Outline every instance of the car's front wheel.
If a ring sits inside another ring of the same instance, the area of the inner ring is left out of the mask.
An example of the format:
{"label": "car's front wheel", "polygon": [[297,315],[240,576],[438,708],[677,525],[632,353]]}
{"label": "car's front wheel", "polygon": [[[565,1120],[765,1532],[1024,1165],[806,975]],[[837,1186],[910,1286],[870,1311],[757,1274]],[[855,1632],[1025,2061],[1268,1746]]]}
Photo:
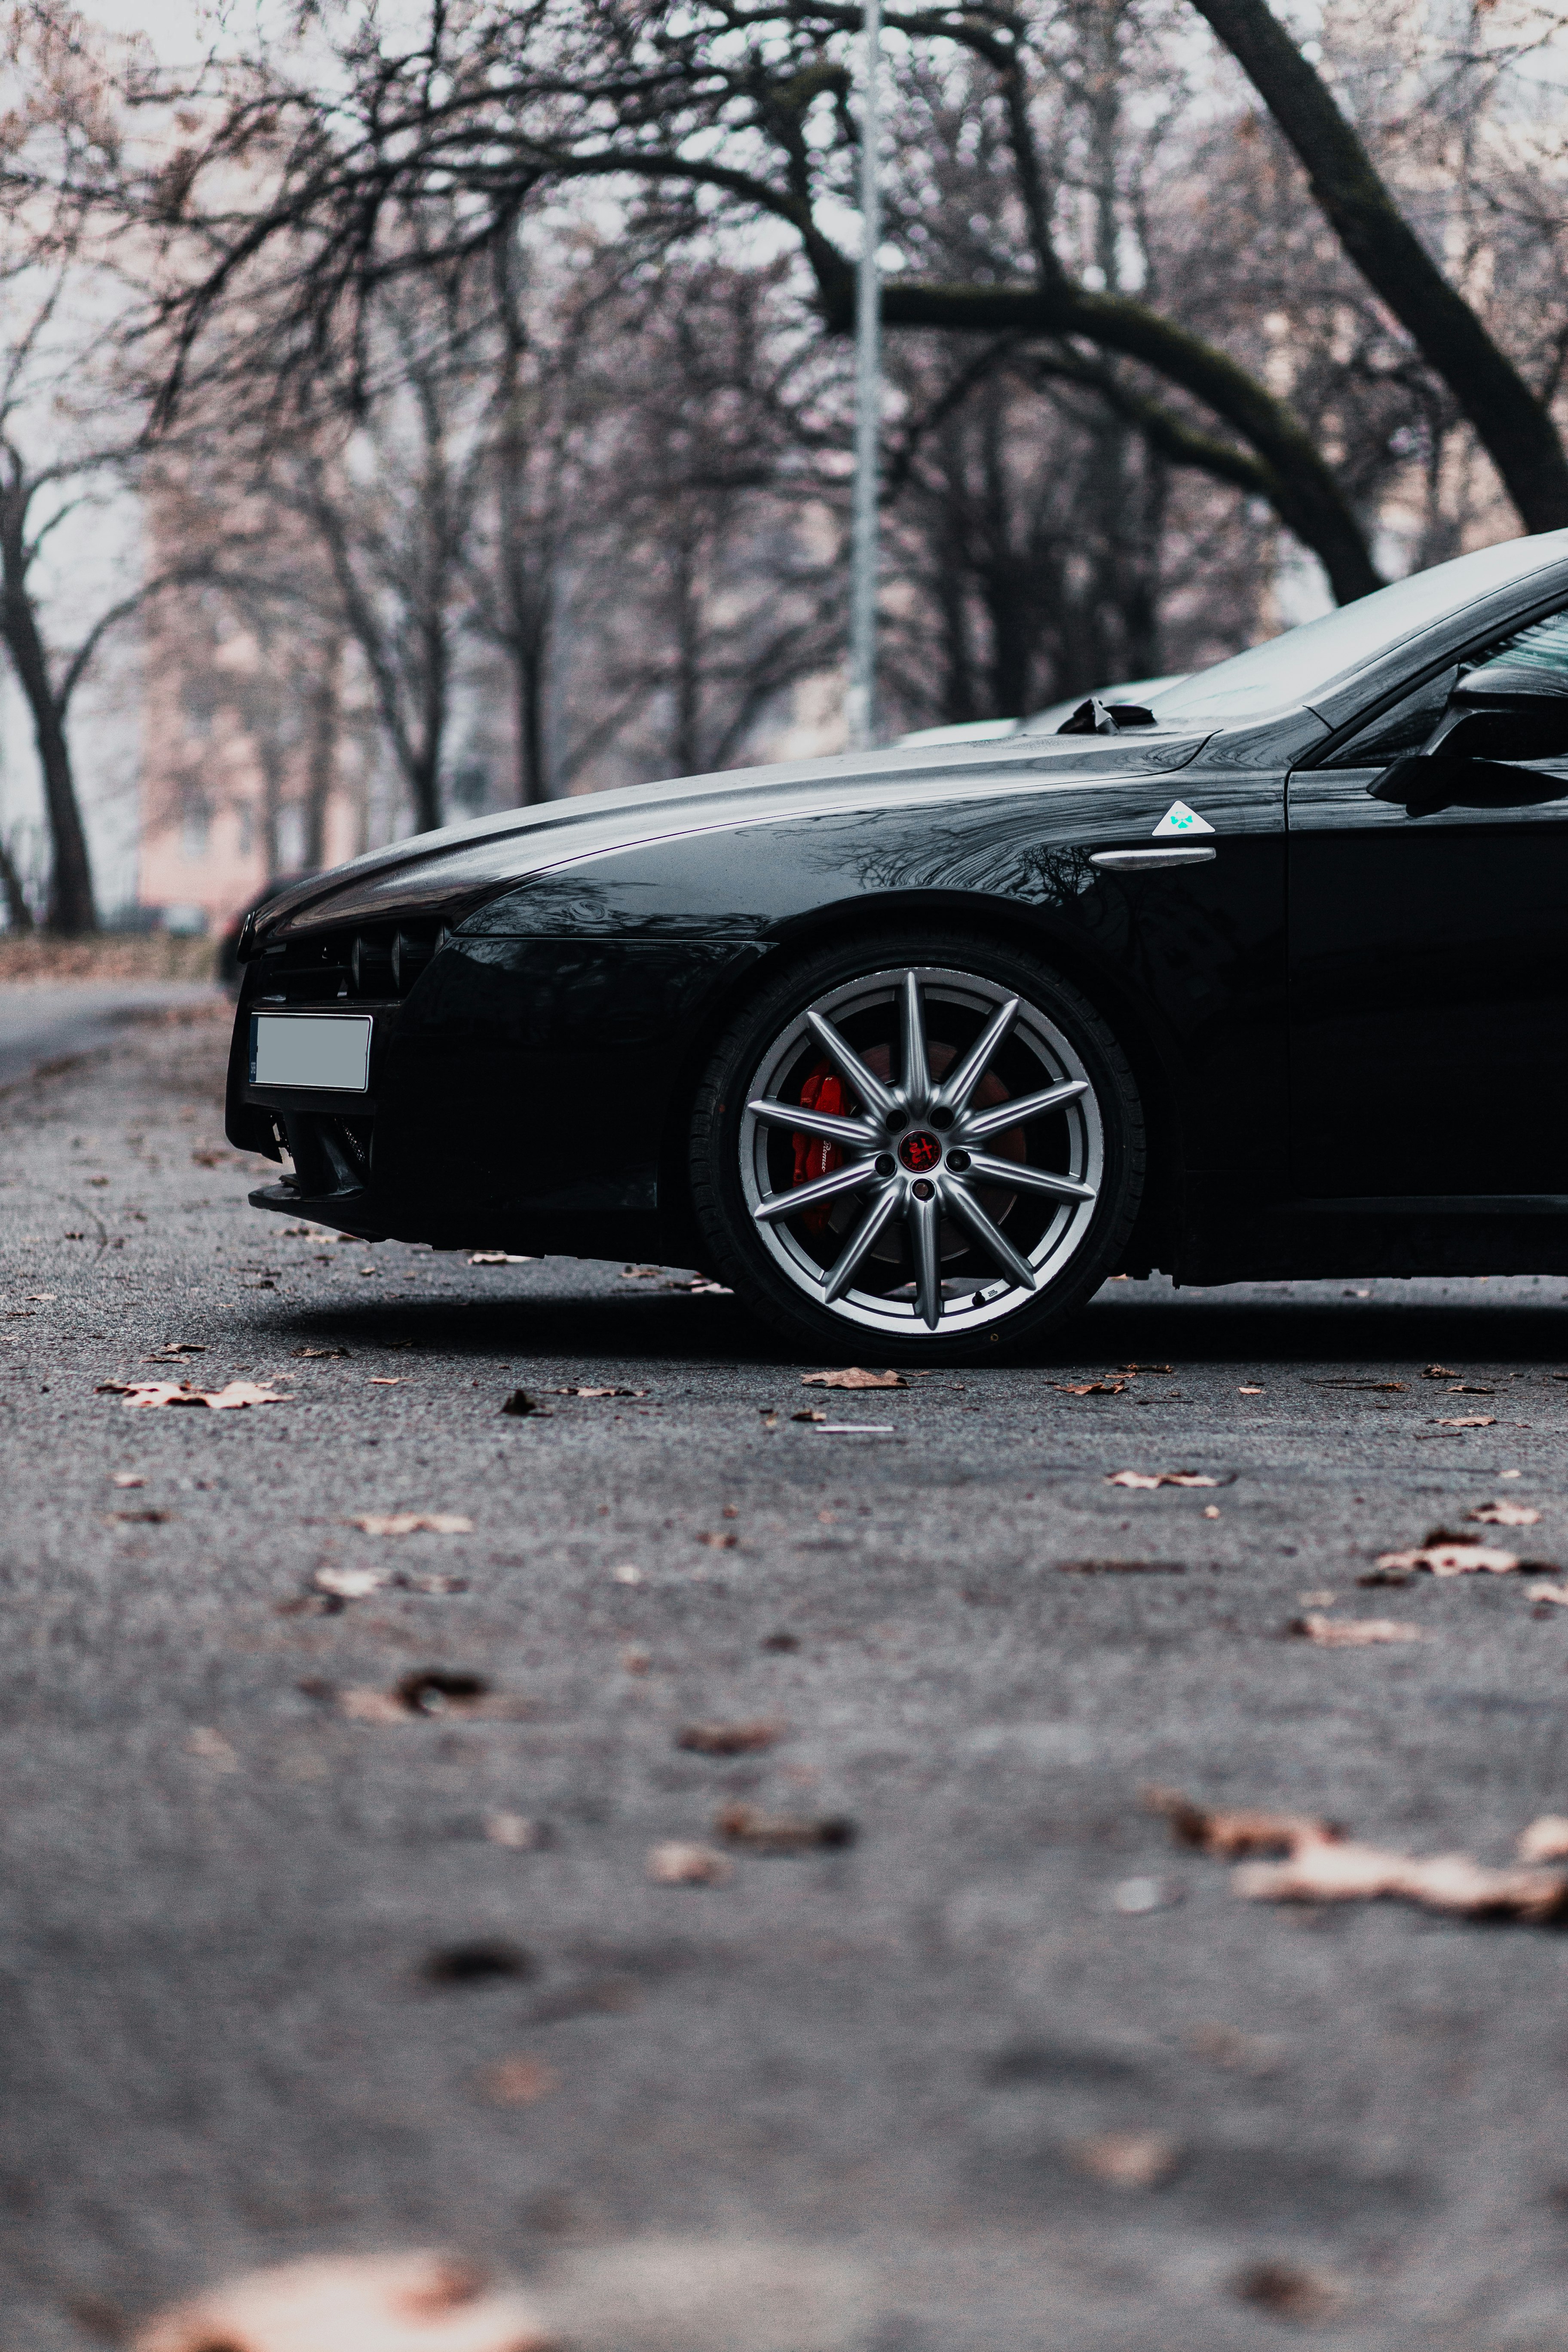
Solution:
{"label": "car's front wheel", "polygon": [[1132,1069],[1108,1025],[1076,987],[1012,948],[956,937],[886,939],[873,945],[822,951],[784,974],[754,999],[719,1042],[696,1097],[691,1154],[694,1206],[717,1268],[748,1305],[809,1349],[933,1363],[1030,1339],[1090,1295],[1125,1248],[1142,1191],[1145,1131]]}

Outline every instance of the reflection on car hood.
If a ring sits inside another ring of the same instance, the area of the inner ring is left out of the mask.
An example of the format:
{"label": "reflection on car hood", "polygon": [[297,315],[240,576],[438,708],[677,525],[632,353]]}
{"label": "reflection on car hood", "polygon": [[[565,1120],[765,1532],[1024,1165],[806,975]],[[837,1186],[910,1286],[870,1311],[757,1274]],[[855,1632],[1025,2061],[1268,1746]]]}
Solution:
{"label": "reflection on car hood", "polygon": [[625,788],[501,813],[402,839],[286,891],[258,913],[256,939],[352,922],[394,921],[451,898],[456,914],[527,877],[610,851],[686,834],[742,828],[841,809],[946,805],[1037,783],[1104,782],[1120,771],[1131,778],[1186,765],[1213,730],[1146,729],[1116,736],[1023,736],[971,745],[898,746],[868,754],[814,759]]}

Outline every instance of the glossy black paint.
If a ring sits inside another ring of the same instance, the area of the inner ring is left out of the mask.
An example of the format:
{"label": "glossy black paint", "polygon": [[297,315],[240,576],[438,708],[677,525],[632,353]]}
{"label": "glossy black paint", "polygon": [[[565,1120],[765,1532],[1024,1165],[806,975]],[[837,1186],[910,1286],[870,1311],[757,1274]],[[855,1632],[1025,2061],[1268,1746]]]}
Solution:
{"label": "glossy black paint", "polygon": [[[1062,971],[1095,1000],[1131,1055],[1152,1123],[1155,1181],[1129,1258],[1194,1280],[1460,1261],[1555,1263],[1568,1208],[1568,1122],[1554,1074],[1568,980],[1563,922],[1568,801],[1418,815],[1368,793],[1387,765],[1333,765],[1413,694],[1438,701],[1466,648],[1568,601],[1568,562],[1392,654],[1332,698],[1261,726],[1182,734],[1172,728],[906,750],[594,797],[429,835],[288,893],[259,917],[231,1064],[229,1131],[236,1142],[269,1149],[275,1118],[288,1130],[301,1186],[267,1200],[349,1229],[437,1242],[692,1260],[699,1249],[684,1196],[685,1139],[691,1093],[718,1031],[757,976],[804,946],[920,921],[1005,935]],[[383,943],[396,925],[447,926],[428,966],[399,1002],[353,997],[375,1016],[370,1097],[353,1104],[364,1133],[348,1133],[342,1105],[248,1086],[245,1045],[272,949],[322,939],[323,969],[355,926]],[[1094,851],[1142,845],[1177,796],[1213,825],[1214,861],[1140,874],[1095,869]]]}

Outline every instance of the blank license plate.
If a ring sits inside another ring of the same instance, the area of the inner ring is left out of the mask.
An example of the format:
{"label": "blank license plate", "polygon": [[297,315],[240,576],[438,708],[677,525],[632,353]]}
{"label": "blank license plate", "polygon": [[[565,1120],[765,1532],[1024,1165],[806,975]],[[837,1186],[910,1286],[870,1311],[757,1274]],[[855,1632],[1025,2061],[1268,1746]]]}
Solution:
{"label": "blank license plate", "polygon": [[367,1091],[372,1019],[368,1016],[298,1016],[258,1014],[251,1018],[250,1081],[253,1085],[310,1088],[363,1093]]}

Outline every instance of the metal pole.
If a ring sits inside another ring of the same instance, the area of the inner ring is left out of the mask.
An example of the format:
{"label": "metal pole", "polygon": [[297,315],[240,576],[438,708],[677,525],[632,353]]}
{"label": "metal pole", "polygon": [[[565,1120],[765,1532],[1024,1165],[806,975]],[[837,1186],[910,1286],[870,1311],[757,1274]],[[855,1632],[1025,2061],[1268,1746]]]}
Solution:
{"label": "metal pole", "polygon": [[865,0],[861,117],[860,198],[862,234],[857,288],[855,440],[852,511],[848,678],[846,700],[847,740],[849,750],[870,749],[876,739],[876,657],[879,554],[879,473],[881,403],[879,245],[880,241],[879,133],[880,0]]}

